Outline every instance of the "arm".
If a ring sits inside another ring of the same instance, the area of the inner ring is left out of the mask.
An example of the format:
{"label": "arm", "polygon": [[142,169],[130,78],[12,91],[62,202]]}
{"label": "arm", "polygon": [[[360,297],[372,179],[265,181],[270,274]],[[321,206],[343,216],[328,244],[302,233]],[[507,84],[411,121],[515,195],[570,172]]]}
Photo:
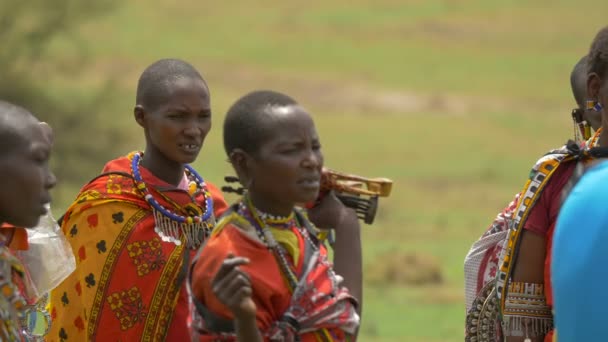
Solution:
{"label": "arm", "polygon": [[334,228],[336,235],[336,241],[333,246],[334,254],[334,271],[344,278],[344,284],[348,289],[352,296],[356,298],[359,304],[357,308],[358,313],[361,317],[362,307],[362,259],[361,236],[360,225],[355,211],[344,206],[333,193],[328,193],[317,206],[309,210],[309,216],[312,222],[318,227],[324,229]]}
{"label": "arm", "polygon": [[[552,228],[555,224],[560,207],[562,191],[571,176],[576,164],[570,164],[560,165],[553,175],[548,181],[538,200],[531,209],[524,225],[516,251],[511,279],[515,286],[526,283],[528,287],[535,287],[537,292],[529,300],[537,301],[534,305],[536,312],[534,316],[523,317],[522,327],[525,333],[526,328],[531,336],[534,330],[541,336],[534,338],[530,337],[530,341],[543,341],[544,334],[550,331],[550,324],[552,319],[551,308],[547,299],[550,293],[550,284],[545,283],[548,270],[546,265],[547,255],[547,240],[551,238]],[[507,301],[510,293],[514,292],[512,306],[521,298],[522,288],[514,288],[508,290]],[[523,338],[508,336],[506,342],[525,341],[525,334]]]}
{"label": "arm", "polygon": [[[519,249],[516,258],[512,279],[515,282],[519,282],[540,284],[544,284],[544,274],[546,247],[545,236],[535,232],[523,229]],[[506,336],[506,342],[524,342],[526,337]],[[530,342],[542,342],[545,337],[531,337]]]}
{"label": "arm", "polygon": [[237,341],[263,342],[262,337],[257,327],[256,314],[256,306],[251,297],[252,293],[251,285],[249,277],[246,273],[240,270],[238,266],[249,262],[247,258],[235,257],[230,253],[223,262],[213,279],[212,284],[213,292],[220,302],[227,306],[234,315],[235,329]]}
{"label": "arm", "polygon": [[[546,300],[547,288],[545,281],[547,250],[547,237],[556,219],[559,207],[561,192],[564,184],[568,179],[567,169],[558,169],[544,189],[536,203],[532,208],[522,230],[519,243],[515,252],[513,269],[510,280],[515,284],[537,287],[538,295],[529,300],[540,301],[535,304],[545,304],[536,308],[546,309],[545,313],[535,318],[525,314],[518,330],[523,330],[524,337],[507,336],[506,342],[516,342],[525,341],[525,332],[532,336],[534,331],[540,336],[530,338],[530,342],[543,341],[545,336],[543,330],[534,329],[545,324],[541,322],[548,324],[551,319],[550,309]],[[507,300],[508,305],[509,293],[516,302],[521,298],[522,288],[518,289],[508,289]]]}
{"label": "arm", "polygon": [[237,341],[243,341],[262,342],[263,340],[259,332],[257,326],[255,315],[251,317],[235,317],[235,329],[237,337]]}
{"label": "arm", "polygon": [[334,254],[334,268],[335,272],[344,278],[344,284],[349,290],[352,295],[357,299],[358,303],[357,312],[361,317],[362,307],[362,254],[360,225],[354,209],[344,208],[345,213],[342,215],[342,219],[335,228],[336,236],[336,240],[333,246]]}
{"label": "arm", "polygon": [[513,281],[519,282],[536,283],[544,283],[544,273],[546,250],[545,236],[538,233],[523,229],[519,249],[516,258],[513,274]]}

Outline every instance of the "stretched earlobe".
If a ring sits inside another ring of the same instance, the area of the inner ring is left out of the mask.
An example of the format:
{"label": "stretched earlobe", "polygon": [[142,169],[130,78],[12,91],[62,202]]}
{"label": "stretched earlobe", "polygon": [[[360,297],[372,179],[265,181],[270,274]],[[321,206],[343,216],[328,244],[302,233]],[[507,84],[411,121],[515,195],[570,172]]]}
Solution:
{"label": "stretched earlobe", "polygon": [[229,160],[233,167],[242,185],[247,189],[251,183],[251,164],[249,155],[241,149],[236,148],[229,153]]}

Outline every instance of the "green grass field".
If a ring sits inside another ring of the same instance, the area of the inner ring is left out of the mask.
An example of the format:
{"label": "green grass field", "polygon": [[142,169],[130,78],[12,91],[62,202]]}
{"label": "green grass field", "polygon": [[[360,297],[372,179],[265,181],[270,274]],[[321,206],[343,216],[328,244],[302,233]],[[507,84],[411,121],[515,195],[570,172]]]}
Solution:
{"label": "green grass field", "polygon": [[[533,162],[545,151],[573,136],[569,113],[573,103],[569,88],[569,71],[585,52],[603,20],[602,1],[583,1],[467,0],[381,0],[282,2],[137,0],[122,4],[105,16],[89,21],[81,28],[78,44],[63,38],[52,42],[53,56],[67,67],[83,46],[89,63],[75,75],[45,69],[44,61],[34,67],[48,74],[49,93],[59,99],[89,97],[111,80],[115,99],[102,105],[107,124],[133,131],[133,139],[123,143],[118,153],[142,147],[141,133],[131,116],[137,77],[147,65],[162,57],[178,57],[190,61],[205,75],[211,88],[215,126],[196,165],[206,178],[218,184],[230,170],[221,145],[221,121],[226,109],[237,97],[252,89],[269,88],[289,93],[312,111],[321,136],[327,167],[373,177],[389,177],[395,181],[392,197],[382,201],[377,223],[364,229],[366,276],[362,341],[462,341],[464,316],[462,263],[469,246],[522,185]],[[56,212],[63,210],[77,189],[58,186]],[[424,273],[431,270],[440,276],[425,281]],[[385,273],[409,273],[409,277],[391,276]],[[71,133],[58,131],[58,139]],[[93,133],[95,127],[80,127]]]}

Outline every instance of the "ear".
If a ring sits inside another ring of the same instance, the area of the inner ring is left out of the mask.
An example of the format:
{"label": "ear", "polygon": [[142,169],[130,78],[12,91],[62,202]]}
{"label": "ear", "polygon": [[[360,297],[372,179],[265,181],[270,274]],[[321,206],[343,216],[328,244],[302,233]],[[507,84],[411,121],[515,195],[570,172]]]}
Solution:
{"label": "ear", "polygon": [[145,111],[142,105],[139,104],[134,107],[134,116],[136,121],[140,126],[145,128]]}
{"label": "ear", "polygon": [[233,167],[241,183],[246,189],[248,186],[251,182],[253,174],[253,160],[251,156],[245,151],[239,148],[232,150],[229,156],[229,160]]}
{"label": "ear", "polygon": [[599,100],[600,90],[602,86],[602,82],[600,76],[595,73],[591,73],[588,75],[587,82],[587,96],[589,100],[593,100],[597,101]]}

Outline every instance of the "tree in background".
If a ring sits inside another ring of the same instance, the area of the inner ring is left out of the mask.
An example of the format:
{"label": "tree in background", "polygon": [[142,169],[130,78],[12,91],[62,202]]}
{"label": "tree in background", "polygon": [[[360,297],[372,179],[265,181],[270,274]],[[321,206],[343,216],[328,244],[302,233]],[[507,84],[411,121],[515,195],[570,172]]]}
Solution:
{"label": "tree in background", "polygon": [[[78,33],[80,26],[85,22],[108,12],[119,3],[115,0],[82,1],[78,0],[1,0],[0,6],[0,99],[24,106],[34,112],[40,119],[48,122],[53,126],[55,133],[55,143],[53,159],[53,166],[61,185],[70,188],[79,187],[101,169],[100,160],[107,160],[114,157],[125,133],[100,123],[102,103],[108,99],[110,86],[94,90],[94,95],[86,99],[76,96],[63,97],[59,100],[53,97],[43,70],[65,73],[75,73],[83,69],[87,62],[86,47],[79,38]],[[65,39],[78,49],[75,57],[70,56],[69,68],[59,61],[63,57],[49,51],[51,43],[58,38]],[[71,198],[64,198],[59,201],[71,200]]]}

